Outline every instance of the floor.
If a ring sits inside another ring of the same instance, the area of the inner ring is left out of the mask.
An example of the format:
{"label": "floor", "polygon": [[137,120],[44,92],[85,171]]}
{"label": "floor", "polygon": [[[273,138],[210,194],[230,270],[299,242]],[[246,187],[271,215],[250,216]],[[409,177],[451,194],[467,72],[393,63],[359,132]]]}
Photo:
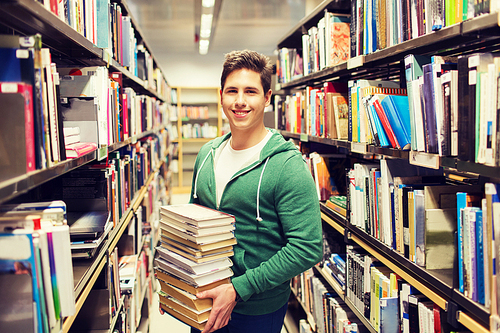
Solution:
{"label": "floor", "polygon": [[[151,309],[150,314],[150,322],[149,333],[190,333],[190,327],[183,323],[171,316],[167,314],[161,315],[158,309],[155,309],[153,305],[153,309]],[[189,199],[189,194],[174,194],[171,200],[171,204],[175,204],[188,203]],[[159,304],[158,303],[158,295],[155,293],[152,304]],[[283,327],[281,333],[287,333],[286,329]]]}

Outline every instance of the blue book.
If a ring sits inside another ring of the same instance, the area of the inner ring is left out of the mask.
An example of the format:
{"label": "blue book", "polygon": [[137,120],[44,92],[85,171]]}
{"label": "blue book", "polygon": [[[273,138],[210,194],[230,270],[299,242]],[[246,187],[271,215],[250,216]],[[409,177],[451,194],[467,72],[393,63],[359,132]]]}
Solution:
{"label": "blue book", "polygon": [[478,282],[477,259],[477,255],[476,230],[477,225],[476,216],[476,212],[480,209],[476,207],[471,207],[468,213],[469,238],[470,268],[470,272],[471,276],[469,281],[471,282],[469,288],[470,292],[469,296],[473,301],[478,302],[478,295],[477,290]]}
{"label": "blue book", "polygon": [[389,95],[381,100],[381,104],[391,125],[397,140],[400,145],[402,150],[407,150],[411,148],[411,129],[409,107],[408,96],[398,95]]}
{"label": "blue book", "polygon": [[459,287],[459,291],[464,294],[464,273],[463,250],[463,233],[462,214],[462,210],[467,206],[466,199],[467,193],[463,192],[456,192],[457,202],[457,222],[458,254],[458,265]]}
{"label": "blue book", "polygon": [[100,48],[106,48],[110,47],[109,43],[110,37],[110,29],[109,12],[110,0],[96,0],[96,19],[97,29],[96,27],[97,33],[97,41],[96,46]]}
{"label": "blue book", "polygon": [[43,289],[41,277],[40,262],[37,258],[38,247],[31,232],[23,229],[18,229],[14,232],[4,232],[0,233],[0,250],[2,254],[2,259],[0,259],[0,269],[2,274],[27,274],[31,275],[32,281],[32,297],[34,316],[36,319],[36,332],[43,332],[48,330],[47,317],[44,310],[45,302],[43,293]]}
{"label": "blue book", "polygon": [[485,280],[484,271],[484,256],[483,233],[483,215],[480,209],[475,212],[476,216],[476,255],[477,277],[477,301],[481,304],[485,305],[485,287],[484,278]]}
{"label": "blue book", "polygon": [[399,329],[398,308],[398,297],[384,297],[379,300],[380,306],[380,328],[379,333],[398,333]]}
{"label": "blue book", "polygon": [[373,103],[369,103],[369,110],[373,119],[378,135],[381,147],[389,147],[391,146],[389,141],[385,132],[375,109],[373,105]]}

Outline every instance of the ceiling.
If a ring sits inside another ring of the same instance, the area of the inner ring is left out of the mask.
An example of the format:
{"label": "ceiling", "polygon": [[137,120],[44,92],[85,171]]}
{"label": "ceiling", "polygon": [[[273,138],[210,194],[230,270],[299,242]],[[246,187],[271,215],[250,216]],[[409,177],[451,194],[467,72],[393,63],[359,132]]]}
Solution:
{"label": "ceiling", "polygon": [[222,3],[217,25],[207,55],[200,55],[195,40],[195,0],[127,0],[128,7],[133,17],[160,67],[164,72],[169,85],[177,87],[218,87],[224,54],[233,50],[250,49],[260,52],[272,58],[274,62],[277,42],[295,26],[305,15],[309,7],[314,8],[320,1],[308,0],[227,0]]}

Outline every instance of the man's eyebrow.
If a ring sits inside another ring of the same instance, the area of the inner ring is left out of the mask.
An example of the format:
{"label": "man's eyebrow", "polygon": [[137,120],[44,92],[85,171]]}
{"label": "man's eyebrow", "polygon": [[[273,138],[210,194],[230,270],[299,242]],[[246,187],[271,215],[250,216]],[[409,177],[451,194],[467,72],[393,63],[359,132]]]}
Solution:
{"label": "man's eyebrow", "polygon": [[[244,89],[253,89],[258,90],[260,89],[256,86],[248,86],[243,88]],[[224,89],[224,90],[229,89],[239,89],[235,86],[226,86]]]}

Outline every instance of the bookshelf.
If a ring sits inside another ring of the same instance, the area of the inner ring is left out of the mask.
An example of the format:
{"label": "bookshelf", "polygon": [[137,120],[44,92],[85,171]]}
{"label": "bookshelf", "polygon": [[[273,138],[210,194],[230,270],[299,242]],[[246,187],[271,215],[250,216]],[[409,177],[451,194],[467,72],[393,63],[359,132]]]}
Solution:
{"label": "bookshelf", "polygon": [[[483,14],[395,44],[366,54],[352,56],[346,61],[276,85],[276,90],[283,96],[291,95],[308,87],[322,87],[325,82],[329,82],[363,80],[387,80],[399,82],[401,87],[406,87],[405,68],[404,58],[409,54],[449,56],[467,55],[478,52],[494,52],[499,50],[498,45],[500,33],[499,16],[497,12]],[[419,266],[405,258],[402,254],[362,230],[321,203],[321,207],[324,230],[331,230],[344,236],[346,244],[353,244],[361,248],[417,289],[431,300],[446,314],[446,323],[458,329],[469,330],[473,332],[498,331],[498,325],[492,323],[490,309],[479,303],[473,301],[458,290],[455,269],[429,270]],[[410,150],[405,151],[391,148],[385,148],[362,142],[334,139],[329,137],[312,135],[304,131],[296,132],[283,128],[278,128],[284,137],[293,139],[308,150],[318,149],[331,154],[344,154],[349,162],[377,162],[381,159],[399,159],[424,168],[442,170],[442,174],[453,183],[468,184],[470,179],[478,179],[488,182],[498,183],[500,172],[499,167],[463,160],[456,156],[443,156]],[[309,15],[304,18],[287,34],[277,42],[278,49],[297,49],[300,56],[303,48],[302,37],[313,27],[317,26],[325,11],[336,13],[350,13],[352,2],[325,0]],[[323,277],[328,284],[365,325],[369,332],[377,332],[344,294],[346,292],[320,267],[315,267],[316,275]]]}
{"label": "bookshelf", "polygon": [[193,172],[193,168],[197,153],[203,144],[216,137],[222,135],[223,121],[218,88],[177,87],[173,90],[176,90],[177,110],[176,124],[178,135],[176,143],[178,147],[177,151],[178,169],[177,177],[174,181],[173,188],[174,193],[190,193]]}
{"label": "bookshelf", "polygon": [[[3,1],[0,5],[0,31],[4,34],[19,36],[40,35],[42,47],[50,50],[51,61],[57,69],[71,67],[105,67],[108,73],[119,73],[122,79],[120,89],[131,89],[144,104],[144,109],[134,109],[130,114],[140,120],[135,131],[129,133],[128,137],[118,134],[120,138],[101,145],[95,150],[73,159],[67,159],[50,164],[37,166],[35,170],[0,182],[0,206],[25,202],[47,201],[46,196],[39,196],[40,192],[50,195],[53,182],[81,169],[115,160],[118,165],[137,166],[136,162],[125,162],[127,152],[143,158],[140,171],[127,169],[128,179],[112,180],[109,184],[117,189],[117,197],[107,197],[111,211],[117,214],[116,222],[91,258],[82,260],[72,259],[72,269],[76,312],[57,321],[55,327],[49,328],[49,332],[71,332],[96,329],[106,331],[148,331],[148,320],[154,288],[152,260],[158,236],[158,217],[159,205],[170,203],[171,188],[170,157],[171,146],[169,117],[167,105],[170,101],[170,88],[160,67],[150,52],[150,48],[130,12],[126,1],[100,2],[105,4],[120,11],[122,17],[129,17],[131,22],[131,36],[137,44],[139,53],[144,56],[144,62],[137,61],[126,64],[122,54],[110,47],[98,47],[96,38],[102,31],[91,36],[80,29],[76,29],[41,2],[30,0]],[[136,284],[131,294],[114,296],[113,291],[120,283],[112,271],[113,265],[118,266],[118,262],[114,262],[113,255],[124,255],[129,248],[135,248],[130,253],[141,264],[137,268]],[[124,40],[115,40],[111,31],[105,31],[111,42],[116,42],[121,51],[124,47]],[[130,194],[130,201],[123,200],[124,205],[118,202],[118,193],[124,196]],[[119,126],[126,126],[122,117],[121,123],[111,130],[119,133]],[[127,322],[127,316],[132,316],[136,322]],[[122,103],[114,110],[123,112]],[[119,166],[115,174],[118,178]]]}

